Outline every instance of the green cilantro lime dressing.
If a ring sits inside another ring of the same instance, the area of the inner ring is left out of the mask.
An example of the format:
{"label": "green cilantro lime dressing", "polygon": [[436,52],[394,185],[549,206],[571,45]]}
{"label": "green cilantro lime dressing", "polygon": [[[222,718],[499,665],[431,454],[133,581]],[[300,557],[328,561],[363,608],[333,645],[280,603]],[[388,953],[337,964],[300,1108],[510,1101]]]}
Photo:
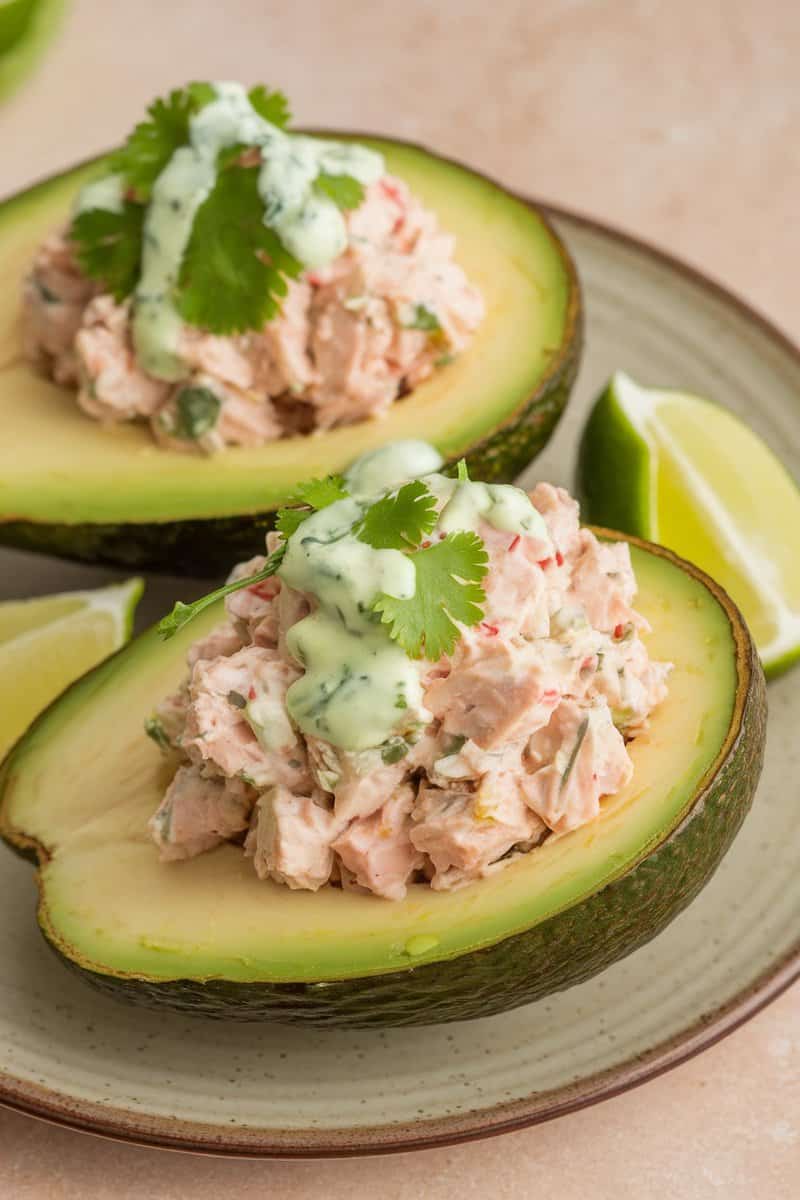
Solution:
{"label": "green cilantro lime dressing", "polygon": [[[234,145],[259,147],[263,161],[257,186],[264,205],[264,223],[274,230],[287,250],[308,269],[326,266],[347,247],[347,232],[343,214],[331,199],[313,186],[319,174],[350,175],[366,186],[384,174],[383,157],[365,147],[289,134],[262,118],[251,105],[245,87],[232,81],[214,84],[216,97],[189,120],[190,144],[177,150],[156,180],[145,219],[141,276],[134,294],[133,338],[138,360],[147,373],[166,380],[182,379],[187,372],[178,349],[183,322],[172,298],[197,211],[215,185],[219,152]],[[79,211],[122,203],[122,195],[114,202],[110,179],[91,184],[78,199]]]}
{"label": "green cilantro lime dressing", "polygon": [[278,573],[288,585],[315,598],[316,611],[290,628],[287,638],[288,650],[306,671],[288,690],[286,702],[293,721],[305,732],[347,750],[362,750],[383,745],[400,731],[411,731],[431,718],[425,709],[420,679],[427,665],[408,657],[370,610],[380,592],[404,599],[415,595],[416,575],[413,558],[395,549],[376,549],[358,539],[354,530],[368,508],[383,495],[419,475],[442,503],[437,531],[476,530],[481,519],[507,532],[536,534],[547,539],[547,528],[525,493],[516,488],[455,481],[429,471],[432,464],[441,465],[439,453],[425,442],[406,441],[377,450],[355,461],[346,478],[355,496],[335,502],[311,515],[288,540],[286,553]]}
{"label": "green cilantro lime dressing", "polygon": [[[406,725],[412,714],[424,714],[418,668],[392,640],[370,612],[372,602],[381,591],[402,598],[414,596],[416,572],[410,558],[397,550],[375,550],[357,538],[352,530],[363,514],[365,507],[353,498],[335,502],[307,519],[290,539],[279,574],[291,587],[317,597],[318,609],[291,628],[286,639],[290,653],[305,669],[305,674],[288,689],[287,706],[294,721],[306,733],[352,751],[381,745],[403,717]],[[395,706],[399,694],[408,702],[405,711]]]}
{"label": "green cilantro lime dressing", "polygon": [[439,515],[438,530],[445,533],[466,529],[475,529],[480,518],[501,531],[537,536],[549,544],[550,539],[545,522],[524,491],[512,485],[488,484],[469,481],[457,481],[440,475],[426,480],[430,488],[444,503]]}
{"label": "green cilantro lime dressing", "polygon": [[442,457],[434,447],[425,441],[413,439],[406,439],[387,444],[361,456],[351,465],[345,477],[348,488],[353,495],[374,497],[376,493],[394,488],[410,480],[439,471],[443,463]]}

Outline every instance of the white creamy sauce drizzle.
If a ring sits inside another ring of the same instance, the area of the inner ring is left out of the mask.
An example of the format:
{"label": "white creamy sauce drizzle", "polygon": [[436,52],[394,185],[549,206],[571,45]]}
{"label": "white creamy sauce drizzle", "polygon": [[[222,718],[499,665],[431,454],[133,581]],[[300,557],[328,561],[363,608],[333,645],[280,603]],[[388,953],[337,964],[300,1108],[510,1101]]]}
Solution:
{"label": "white creamy sauce drizzle", "polygon": [[102,210],[114,213],[122,213],[124,205],[124,182],[122,176],[118,174],[111,174],[89,183],[82,188],[78,195],[74,209],[75,215],[92,210]]}
{"label": "white creamy sauce drizzle", "polygon": [[[138,360],[147,373],[166,380],[178,380],[187,373],[178,348],[183,321],[172,298],[197,211],[215,185],[219,151],[238,144],[260,148],[263,162],[259,172],[258,189],[264,205],[264,223],[276,232],[286,249],[310,270],[332,262],[347,246],[347,231],[343,214],[333,201],[313,188],[320,173],[348,174],[367,186],[384,174],[383,157],[368,148],[286,133],[261,117],[251,106],[245,87],[232,81],[214,84],[217,97],[190,119],[190,144],[177,150],[155,182],[145,219],[141,277],[134,294],[133,338]],[[94,183],[94,195],[79,197],[79,211],[89,207],[108,207],[107,199]]]}
{"label": "white creamy sauce drizzle", "polygon": [[545,523],[524,492],[511,486],[460,482],[426,471],[433,460],[442,461],[436,450],[425,443],[408,440],[366,455],[351,466],[347,481],[359,495],[339,501],[309,517],[290,538],[279,574],[288,585],[315,598],[317,609],[290,629],[286,641],[290,652],[306,671],[288,690],[286,700],[293,721],[306,733],[353,752],[379,746],[398,733],[411,733],[432,719],[425,708],[420,678],[427,664],[409,658],[371,612],[372,604],[381,591],[399,598],[412,598],[417,584],[413,558],[395,550],[377,550],[358,539],[353,530],[371,504],[409,479],[420,476],[442,505],[436,532],[477,528],[481,520],[510,533],[535,534],[549,540]]}
{"label": "white creamy sauce drizzle", "polygon": [[442,466],[444,461],[441,455],[430,443],[415,439],[404,439],[382,446],[359,457],[346,472],[345,479],[351,495],[374,497],[376,493],[394,488],[412,479],[437,472]]}

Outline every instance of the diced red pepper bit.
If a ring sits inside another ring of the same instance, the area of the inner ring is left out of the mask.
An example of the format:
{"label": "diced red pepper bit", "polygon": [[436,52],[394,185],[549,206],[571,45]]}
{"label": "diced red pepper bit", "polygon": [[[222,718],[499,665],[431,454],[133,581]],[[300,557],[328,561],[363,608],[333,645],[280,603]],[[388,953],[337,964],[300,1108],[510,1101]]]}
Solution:
{"label": "diced red pepper bit", "polygon": [[580,671],[587,670],[594,664],[595,660],[595,656],[591,655],[584,659],[581,665]]}
{"label": "diced red pepper bit", "polygon": [[321,280],[318,274],[311,272],[306,272],[306,278],[309,283],[313,287],[319,287],[321,284]]}
{"label": "diced red pepper bit", "polygon": [[486,622],[482,622],[481,625],[486,632],[488,636],[499,636],[499,626]]}
{"label": "diced red pepper bit", "polygon": [[544,701],[548,702],[552,702],[558,699],[559,693],[557,689],[548,689],[543,692],[542,697]]}
{"label": "diced red pepper bit", "polygon": [[273,599],[277,593],[276,581],[270,579],[268,580],[263,580],[256,584],[250,586],[246,590],[251,593],[262,599]]}
{"label": "diced red pepper bit", "polygon": [[537,564],[543,570],[547,568],[551,563],[553,561],[551,557],[549,557],[538,561]]}
{"label": "diced red pepper bit", "polygon": [[512,540],[508,548],[508,552],[513,552],[519,544],[521,539],[519,534],[516,534]]}
{"label": "diced red pepper bit", "polygon": [[248,692],[248,699],[251,701],[255,700],[257,695],[255,688],[251,685]]}
{"label": "diced red pepper bit", "polygon": [[613,636],[615,640],[619,640],[622,638],[624,631],[624,627],[621,623],[616,625],[613,631]]}
{"label": "diced red pepper bit", "polygon": [[430,547],[432,543],[428,538],[421,543],[421,548],[425,549]]}
{"label": "diced red pepper bit", "polygon": [[399,205],[402,205],[402,198],[399,189],[394,185],[389,183],[385,178],[380,181],[380,186],[385,195]]}
{"label": "diced red pepper bit", "polygon": [[406,219],[401,215],[395,220],[392,231],[393,234],[397,234],[402,228]]}
{"label": "diced red pepper bit", "polygon": [[557,550],[555,558],[557,566],[561,567],[564,563],[564,558],[561,552]]}

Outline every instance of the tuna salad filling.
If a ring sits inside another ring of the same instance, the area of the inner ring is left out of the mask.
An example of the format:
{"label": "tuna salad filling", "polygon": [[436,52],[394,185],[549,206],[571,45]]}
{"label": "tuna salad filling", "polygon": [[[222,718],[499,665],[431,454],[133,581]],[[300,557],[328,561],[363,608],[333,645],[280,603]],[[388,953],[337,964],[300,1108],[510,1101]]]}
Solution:
{"label": "tuna salad filling", "polygon": [[163,111],[182,118],[186,130],[152,179],[153,167],[136,159],[138,128],[108,167],[119,168],[83,188],[70,227],[49,237],[38,250],[23,288],[23,334],[26,357],[55,381],[77,389],[77,403],[86,415],[105,423],[146,421],[160,445],[210,453],[228,446],[258,446],[279,438],[375,418],[467,347],[484,314],[483,298],[454,260],[454,240],[400,180],[387,174],[381,155],[362,146],[290,134],[281,126],[286,114],[263,102],[263,90],[224,83],[195,85],[151,106],[149,128],[164,140]]}
{"label": "tuna salad filling", "polygon": [[[177,764],[174,778],[149,826],[164,861],[184,860],[228,841],[239,843],[259,877],[301,890],[333,885],[399,901],[411,882],[446,891],[477,880],[544,842],[597,819],[604,799],[629,783],[633,768],[627,746],[666,694],[669,664],[651,662],[642,636],[649,627],[632,605],[637,591],[627,543],[604,543],[579,524],[578,504],[564,490],[542,482],[528,495],[516,488],[448,478],[430,469],[436,452],[409,442],[384,449],[355,465],[345,480],[316,481],[305,490],[303,509],[284,511],[281,531],[268,534],[266,555],[234,568],[224,622],[189,651],[187,677],[148,720],[148,732]],[[422,477],[410,483],[415,457]]]}

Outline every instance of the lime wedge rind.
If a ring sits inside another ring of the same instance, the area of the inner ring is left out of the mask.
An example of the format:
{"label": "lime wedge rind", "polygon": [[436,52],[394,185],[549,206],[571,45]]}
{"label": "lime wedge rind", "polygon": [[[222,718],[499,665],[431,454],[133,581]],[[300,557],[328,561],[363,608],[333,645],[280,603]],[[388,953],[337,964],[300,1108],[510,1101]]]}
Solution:
{"label": "lime wedge rind", "polygon": [[[800,490],[770,449],[732,414],[703,398],[682,392],[642,388],[624,372],[617,372],[597,401],[585,429],[579,455],[579,490],[586,520],[661,542],[721,579],[750,621],[767,674],[774,678],[800,657],[800,608],[797,575],[785,576],[787,558],[800,559]],[[673,508],[664,509],[666,495],[681,496],[684,517],[689,511],[702,534],[698,548],[689,525],[682,528]],[[708,430],[708,441],[698,455],[697,424]],[[695,419],[694,444],[684,428],[690,412]],[[727,472],[721,485],[719,470],[711,456],[719,457]],[[718,441],[727,439],[729,455],[720,457]],[[666,494],[661,485],[668,477],[670,489]],[[721,487],[721,493],[709,482],[708,475]],[[713,545],[712,561],[707,561],[708,547]],[[750,507],[736,511],[736,502]]]}

